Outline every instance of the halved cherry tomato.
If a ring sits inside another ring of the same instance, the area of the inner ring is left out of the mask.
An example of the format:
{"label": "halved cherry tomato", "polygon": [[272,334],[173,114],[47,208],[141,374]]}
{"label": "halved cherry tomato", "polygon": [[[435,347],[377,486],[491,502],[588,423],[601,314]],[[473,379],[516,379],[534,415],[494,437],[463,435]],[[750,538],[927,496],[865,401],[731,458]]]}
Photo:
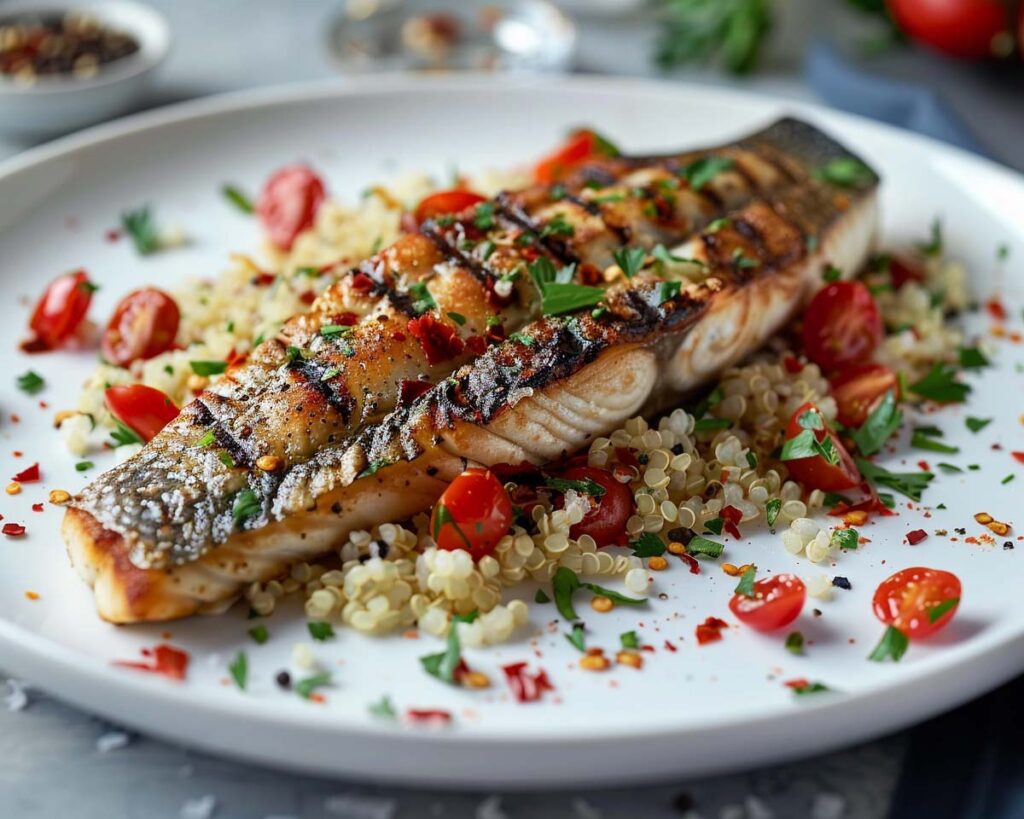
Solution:
{"label": "halved cherry tomato", "polygon": [[298,234],[312,226],[319,207],[325,197],[325,187],[318,175],[305,165],[292,165],[279,170],[269,178],[257,202],[257,214],[271,242],[282,250],[289,250]]}
{"label": "halved cherry tomato", "polygon": [[881,401],[887,391],[892,390],[894,397],[899,397],[898,380],[897,375],[889,368],[880,364],[865,364],[844,369],[830,380],[832,396],[838,405],[838,421],[846,427],[860,427]]}
{"label": "halved cherry tomato", "polygon": [[108,387],[105,392],[106,403],[113,415],[134,431],[145,441],[151,441],[165,425],[176,418],[179,413],[178,407],[160,390],[139,384]]}
{"label": "halved cherry tomato", "polygon": [[450,484],[434,507],[431,519],[431,532],[439,548],[447,550],[466,549],[477,559],[492,553],[499,540],[508,533],[513,519],[512,504],[502,484],[491,471],[479,468],[469,468]]}
{"label": "halved cherry tomato", "polygon": [[[873,598],[873,607],[876,617],[884,623],[892,626],[912,639],[923,639],[944,627],[955,615],[961,596],[961,583],[957,576],[947,571],[921,567],[912,567],[897,572],[882,582],[878,587]],[[930,614],[938,606],[942,606],[938,615]]]}
{"label": "halved cherry tomato", "polygon": [[754,582],[754,595],[750,597],[739,593],[734,594],[729,603],[729,608],[741,622],[759,631],[768,631],[781,628],[793,622],[801,612],[806,596],[806,587],[799,577],[791,574],[779,574]]}
{"label": "halved cherry tomato", "polygon": [[861,482],[860,474],[853,460],[818,408],[810,403],[805,403],[794,412],[789,421],[786,430],[787,441],[795,438],[806,430],[810,428],[819,444],[829,438],[837,458],[837,463],[830,463],[824,456],[818,455],[784,461],[790,472],[797,481],[806,486],[826,491],[840,491],[853,488]]}
{"label": "halved cherry tomato", "polygon": [[475,204],[485,201],[485,197],[468,190],[452,189],[434,193],[424,198],[418,205],[415,211],[415,219],[421,224],[430,219],[435,219],[445,215],[458,213]]}
{"label": "halved cherry tomato", "polygon": [[892,286],[894,290],[898,290],[909,282],[922,283],[925,281],[925,275],[923,270],[914,262],[898,257],[893,257],[889,263],[889,270]]}
{"label": "halved cherry tomato", "polygon": [[125,367],[137,360],[147,360],[170,349],[174,343],[180,321],[180,313],[174,298],[155,288],[143,288],[127,295],[117,306],[104,332],[101,347],[105,359],[115,365]]}
{"label": "halved cherry tomato", "polygon": [[596,156],[614,156],[619,153],[611,144],[591,130],[581,130],[570,135],[568,141],[555,151],[540,161],[535,167],[534,176],[539,183],[549,184],[562,178],[574,167]]}
{"label": "halved cherry tomato", "polygon": [[869,359],[882,338],[884,330],[879,310],[868,288],[860,281],[842,281],[829,284],[819,291],[810,302],[804,313],[803,339],[807,355],[824,369],[830,371],[846,364],[858,363]]}
{"label": "halved cherry tomato", "polygon": [[611,472],[600,468],[585,466],[578,466],[567,470],[558,477],[568,480],[591,480],[604,488],[605,492],[599,497],[583,495],[584,499],[590,504],[590,508],[579,523],[573,525],[570,530],[571,537],[576,538],[586,534],[591,536],[599,548],[624,542],[626,523],[633,511],[634,505],[632,493],[628,486],[615,479]]}
{"label": "halved cherry tomato", "polygon": [[997,56],[998,35],[1009,33],[1008,4],[1000,0],[887,0],[887,5],[894,20],[901,30],[912,38],[944,53],[963,58],[974,59]]}
{"label": "halved cherry tomato", "polygon": [[30,319],[29,325],[39,341],[47,350],[58,347],[73,335],[83,320],[90,304],[94,287],[89,281],[85,271],[80,269],[60,276],[50,284],[37,304]]}

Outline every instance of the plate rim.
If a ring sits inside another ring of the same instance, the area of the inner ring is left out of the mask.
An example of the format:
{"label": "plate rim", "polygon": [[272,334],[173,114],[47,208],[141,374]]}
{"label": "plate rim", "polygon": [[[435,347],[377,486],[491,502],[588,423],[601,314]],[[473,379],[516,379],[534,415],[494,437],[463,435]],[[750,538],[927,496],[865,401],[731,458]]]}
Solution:
{"label": "plate rim", "polygon": [[[486,73],[444,77],[377,75],[287,84],[224,93],[168,105],[92,127],[23,152],[0,162],[0,186],[16,175],[94,147],[166,127],[258,109],[314,101],[366,96],[485,89],[496,94],[542,86],[547,90],[594,93],[655,92],[750,106],[752,120],[768,107],[802,113],[832,124],[850,123],[911,145],[924,145],[931,156],[951,157],[988,170],[1024,191],[1024,175],[997,162],[913,132],[815,104],[759,92],[633,77],[581,76],[497,78]],[[396,731],[391,725],[358,721],[340,714],[309,713],[299,708],[260,709],[260,702],[218,696],[194,698],[188,688],[117,671],[97,658],[84,658],[68,647],[46,640],[8,620],[0,619],[0,646],[9,650],[4,662],[12,673],[26,667],[38,667],[54,678],[67,677],[60,686],[40,681],[39,687],[91,711],[103,709],[72,691],[75,676],[84,675],[91,684],[104,686],[113,701],[120,694],[147,697],[155,707],[183,707],[196,714],[241,720],[254,729],[282,727],[370,741],[399,737],[406,743],[469,748],[495,745],[524,747],[550,743],[554,734],[538,730],[526,735],[479,725],[452,732]],[[986,660],[989,672],[960,690],[946,682],[943,695],[889,725],[893,729],[915,722],[988,691],[1024,669],[1024,633],[996,627],[986,638],[976,638],[962,665]],[[727,732],[741,722],[746,729],[769,727],[796,712],[781,713],[776,705],[761,706],[706,720],[690,715],[685,728],[669,724],[657,729],[600,728],[574,724],[557,730],[558,746],[570,747],[601,740],[681,739],[706,732]],[[801,704],[799,712],[809,723],[826,724],[832,717],[870,704],[876,708],[889,705],[910,687],[934,675],[940,660],[930,657],[895,676],[852,693]]]}

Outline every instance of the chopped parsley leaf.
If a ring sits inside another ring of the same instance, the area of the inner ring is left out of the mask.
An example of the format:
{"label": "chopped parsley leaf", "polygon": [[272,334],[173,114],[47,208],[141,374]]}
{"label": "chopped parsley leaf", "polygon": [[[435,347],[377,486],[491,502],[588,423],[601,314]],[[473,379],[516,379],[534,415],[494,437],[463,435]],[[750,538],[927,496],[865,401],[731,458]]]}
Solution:
{"label": "chopped parsley leaf", "polygon": [[990,418],[979,418],[968,416],[965,420],[965,424],[971,432],[976,433],[988,425],[994,419]]}
{"label": "chopped parsley leaf", "polygon": [[114,442],[112,445],[115,448],[123,445],[138,444],[145,443],[137,433],[122,422],[118,420],[115,428],[110,434]]}
{"label": "chopped parsley leaf", "polygon": [[489,230],[494,227],[495,223],[494,215],[495,211],[495,206],[493,202],[482,202],[477,205],[473,221],[474,225],[479,229],[485,231]]}
{"label": "chopped parsley leaf", "polygon": [[885,486],[916,501],[920,501],[922,492],[929,484],[934,477],[933,473],[924,471],[900,473],[895,473],[862,458],[856,458],[856,464],[862,476],[866,479],[880,485]]}
{"label": "chopped parsley leaf", "polygon": [[551,599],[543,589],[538,589],[535,594],[534,601],[539,604],[545,604],[551,602]]}
{"label": "chopped parsley leaf", "polygon": [[578,620],[572,601],[573,596],[577,590],[584,588],[596,594],[605,596],[617,603],[631,605],[643,605],[647,600],[628,597],[617,592],[589,582],[582,582],[574,572],[566,567],[562,566],[557,569],[553,578],[553,589],[556,606],[561,616],[569,622]]}
{"label": "chopped parsley leaf", "polygon": [[905,653],[909,645],[909,639],[903,632],[890,625],[886,630],[882,638],[867,659],[877,662],[882,662],[888,659],[899,661]]}
{"label": "chopped parsley leaf", "polygon": [[686,179],[691,189],[695,191],[699,191],[720,173],[730,169],[736,164],[732,158],[726,157],[708,156],[697,159],[679,170],[678,174]]}
{"label": "chopped parsley leaf", "polygon": [[795,437],[785,441],[779,459],[785,461],[821,456],[828,464],[834,465],[839,462],[839,456],[831,438],[827,436],[819,443],[813,430],[805,428]]}
{"label": "chopped parsley leaf", "polygon": [[267,628],[264,624],[260,624],[248,630],[248,634],[254,642],[261,645],[267,642],[269,638],[269,633]]}
{"label": "chopped parsley leaf", "polygon": [[586,652],[585,635],[585,628],[582,622],[577,622],[573,624],[571,633],[564,635],[569,643],[582,653]]}
{"label": "chopped parsley leaf", "polygon": [[663,555],[666,550],[666,546],[659,536],[649,532],[645,532],[640,535],[639,539],[629,543],[629,547],[633,550],[633,555],[637,557],[643,558]]}
{"label": "chopped parsley leaf", "polygon": [[755,582],[757,570],[756,566],[752,565],[744,571],[733,593],[748,597],[755,597]]}
{"label": "chopped parsley leaf", "polygon": [[724,544],[719,543],[703,537],[699,535],[694,535],[686,546],[687,553],[696,556],[705,556],[714,559],[720,557],[724,550]]}
{"label": "chopped parsley leaf", "polygon": [[323,382],[329,381],[337,376],[341,373],[341,368],[332,366],[326,369],[321,376],[320,381]]}
{"label": "chopped parsley leaf", "polygon": [[295,684],[294,689],[297,694],[308,700],[317,689],[331,684],[332,678],[330,672],[322,672],[300,680]]}
{"label": "chopped parsley leaf", "polygon": [[918,249],[923,255],[931,257],[936,257],[941,255],[943,248],[943,236],[941,220],[937,218],[932,221],[930,229],[930,236],[928,240],[918,244]]}
{"label": "chopped parsley leaf", "polygon": [[659,299],[659,303],[663,304],[672,299],[680,293],[682,284],[680,281],[663,281],[660,286]]}
{"label": "chopped parsley leaf", "polygon": [[379,701],[368,706],[368,711],[374,716],[381,718],[393,720],[397,718],[397,714],[393,704],[388,696],[384,694]]}
{"label": "chopped parsley leaf", "polygon": [[960,602],[959,598],[949,598],[928,609],[928,618],[930,623],[934,624],[945,614],[956,607]]}
{"label": "chopped parsley leaf", "polygon": [[842,276],[842,271],[833,265],[827,264],[823,273],[823,280],[830,283],[835,282],[840,280]]}
{"label": "chopped parsley leaf", "polygon": [[331,324],[321,326],[319,333],[322,336],[326,338],[333,338],[353,332],[351,326]]}
{"label": "chopped parsley leaf", "polygon": [[777,498],[773,498],[768,501],[765,508],[766,516],[766,521],[770,527],[774,526],[780,512],[782,503],[781,499]]}
{"label": "chopped parsley leaf", "polygon": [[201,360],[199,361],[190,361],[190,367],[195,374],[201,376],[211,376],[221,374],[226,371],[227,365],[226,361]]}
{"label": "chopped parsley leaf", "polygon": [[932,429],[925,427],[919,427],[914,429],[910,443],[912,447],[919,449],[946,454],[956,454],[960,451],[958,447],[944,444],[936,440]]}
{"label": "chopped parsley leaf", "polygon": [[447,313],[447,317],[459,326],[464,326],[466,323],[466,317],[458,312],[451,311]]}
{"label": "chopped parsley leaf", "polygon": [[545,485],[560,492],[564,493],[571,490],[596,497],[600,497],[604,495],[606,491],[605,487],[591,479],[575,480],[551,477],[545,478]]}
{"label": "chopped parsley leaf", "polygon": [[248,664],[246,652],[244,650],[238,652],[234,660],[230,663],[228,668],[231,676],[237,686],[241,690],[246,691],[248,675]]}
{"label": "chopped parsley leaf", "polygon": [[962,473],[963,469],[953,464],[941,462],[936,465],[945,473],[948,474]]}
{"label": "chopped parsley leaf", "polygon": [[859,543],[859,534],[856,529],[848,528],[833,529],[829,544],[842,550],[857,550]]}
{"label": "chopped parsley leaf", "polygon": [[455,673],[461,661],[461,650],[458,623],[471,623],[476,619],[477,613],[475,610],[466,615],[454,615],[449,630],[446,651],[421,657],[420,662],[426,672],[449,684],[457,684]]}
{"label": "chopped parsley leaf", "polygon": [[990,365],[990,361],[978,347],[961,347],[958,352],[960,366],[966,368],[982,368]]}
{"label": "chopped parsley leaf", "polygon": [[575,230],[572,224],[568,222],[564,213],[558,213],[546,224],[542,228],[540,234],[541,238],[550,236],[561,237],[570,237],[574,235]]}
{"label": "chopped parsley leaf", "polygon": [[247,488],[240,491],[235,497],[232,508],[232,514],[235,524],[239,524],[259,514],[262,510],[262,504],[259,498],[252,489]]}
{"label": "chopped parsley leaf", "polygon": [[82,461],[75,464],[75,469],[79,472],[83,472],[88,470],[94,467],[94,463],[90,461]]}
{"label": "chopped parsley leaf", "polygon": [[802,632],[795,631],[786,636],[784,646],[786,650],[795,655],[802,655],[805,642]]}
{"label": "chopped parsley leaf", "polygon": [[329,622],[307,622],[307,628],[312,638],[318,641],[324,641],[336,637],[333,627]]}
{"label": "chopped parsley leaf", "polygon": [[746,256],[741,248],[735,248],[732,255],[732,263],[740,269],[746,269],[760,266],[760,261],[751,257]]}
{"label": "chopped parsley leaf", "polygon": [[39,392],[45,386],[45,382],[43,378],[32,370],[30,370],[16,378],[17,384],[19,389],[29,395],[33,395]]}
{"label": "chopped parsley leaf", "polygon": [[628,280],[633,278],[643,267],[648,253],[643,248],[635,247],[623,247],[613,251],[613,258]]}
{"label": "chopped parsley leaf", "polygon": [[716,233],[722,229],[731,225],[731,219],[727,217],[721,217],[714,220],[707,225],[706,232],[711,234]]}
{"label": "chopped parsley leaf", "polygon": [[640,648],[640,641],[636,632],[631,630],[620,634],[620,643],[623,649],[636,649]]}
{"label": "chopped parsley leaf", "polygon": [[225,183],[222,187],[222,192],[226,199],[243,213],[250,214],[254,213],[254,206],[248,196],[242,192],[240,188],[230,183]]}
{"label": "chopped parsley leaf", "polygon": [[416,282],[408,286],[408,292],[412,299],[412,308],[418,314],[423,314],[429,310],[437,308],[437,304],[427,288],[425,282]]}
{"label": "chopped parsley leaf", "polygon": [[816,176],[836,186],[847,188],[862,188],[871,185],[875,180],[875,176],[869,167],[859,160],[851,156],[833,158],[818,170]]}
{"label": "chopped parsley leaf", "polygon": [[950,403],[963,402],[971,389],[970,385],[956,382],[956,371],[949,365],[944,362],[937,362],[925,376],[908,387],[910,391],[924,398],[942,403]]}
{"label": "chopped parsley leaf", "polygon": [[693,431],[695,432],[726,429],[732,427],[732,421],[726,418],[708,417],[695,421]]}
{"label": "chopped parsley leaf", "polygon": [[151,209],[147,206],[135,210],[122,213],[121,218],[122,227],[132,240],[136,250],[141,255],[149,255],[157,251],[160,247],[159,234],[153,221]]}

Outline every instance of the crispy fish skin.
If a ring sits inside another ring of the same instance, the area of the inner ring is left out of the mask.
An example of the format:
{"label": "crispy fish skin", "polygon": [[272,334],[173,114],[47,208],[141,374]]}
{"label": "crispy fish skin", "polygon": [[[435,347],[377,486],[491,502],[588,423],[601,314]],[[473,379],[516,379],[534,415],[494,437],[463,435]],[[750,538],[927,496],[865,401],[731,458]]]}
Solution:
{"label": "crispy fish skin", "polygon": [[[519,338],[496,347],[409,406],[395,411],[344,444],[323,446],[308,460],[288,470],[267,491],[262,515],[225,534],[223,543],[169,569],[141,568],[134,559],[132,543],[81,502],[68,510],[63,531],[75,566],[94,587],[101,616],[116,623],[159,620],[218,610],[234,599],[247,582],[273,578],[294,561],[309,559],[330,549],[353,529],[402,518],[428,507],[465,464],[548,460],[578,448],[637,412],[656,412],[724,366],[756,348],[793,313],[828,259],[855,270],[870,246],[874,228],[874,185],[850,195],[809,179],[807,172],[785,195],[757,200],[733,213],[727,225],[696,237],[686,254],[707,264],[689,276],[676,296],[664,301],[662,283],[645,274],[609,292],[607,316],[548,317],[529,326]],[[836,156],[837,146],[826,141],[821,157]]]}

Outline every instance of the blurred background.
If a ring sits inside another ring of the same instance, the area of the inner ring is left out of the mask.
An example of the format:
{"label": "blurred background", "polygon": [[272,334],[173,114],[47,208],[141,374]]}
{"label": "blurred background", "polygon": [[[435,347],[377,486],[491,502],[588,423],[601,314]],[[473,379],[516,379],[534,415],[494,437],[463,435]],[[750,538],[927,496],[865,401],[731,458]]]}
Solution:
{"label": "blurred background", "polygon": [[[333,78],[340,83],[371,72],[464,70],[632,75],[735,87],[838,107],[939,138],[1024,170],[1024,107],[1021,103],[1024,14],[1019,3],[988,0],[407,0],[161,0],[73,4],[0,2],[0,160],[64,133],[127,113],[226,91]],[[956,816],[1001,819],[1024,815],[1021,791],[1022,752],[1013,727],[1019,708],[1019,683],[915,729],[836,754],[761,771],[641,789],[536,795],[428,793],[282,774],[216,759],[132,734],[9,681],[0,687],[0,815],[102,817],[349,817],[367,819],[413,816],[466,817],[717,817],[724,819]]]}

